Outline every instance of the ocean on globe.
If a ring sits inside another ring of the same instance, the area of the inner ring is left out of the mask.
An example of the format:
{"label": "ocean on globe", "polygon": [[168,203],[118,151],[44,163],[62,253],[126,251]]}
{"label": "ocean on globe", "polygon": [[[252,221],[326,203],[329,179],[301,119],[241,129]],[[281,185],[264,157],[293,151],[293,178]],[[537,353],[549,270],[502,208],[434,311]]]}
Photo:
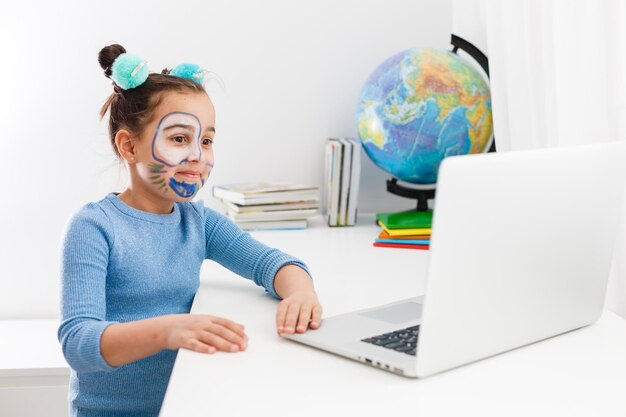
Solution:
{"label": "ocean on globe", "polygon": [[486,152],[491,143],[493,122],[489,87],[480,73],[470,64],[453,52],[428,48],[416,48],[401,52],[387,59],[371,74],[361,91],[358,109],[358,131],[365,151],[375,164],[398,179],[414,184],[419,188],[434,188],[440,163],[447,156]]}

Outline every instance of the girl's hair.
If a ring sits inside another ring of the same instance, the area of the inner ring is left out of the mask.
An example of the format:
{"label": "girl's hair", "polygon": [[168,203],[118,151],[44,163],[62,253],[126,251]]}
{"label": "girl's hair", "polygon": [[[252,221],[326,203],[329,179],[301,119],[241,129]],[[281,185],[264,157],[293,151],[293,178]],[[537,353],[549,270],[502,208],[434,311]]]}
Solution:
{"label": "girl's hair", "polygon": [[[170,70],[164,69],[161,74],[157,73],[151,73],[143,84],[135,88],[124,90],[113,82],[114,91],[108,98],[100,110],[101,120],[109,111],[109,130],[111,143],[117,156],[120,156],[115,143],[115,136],[120,129],[125,128],[137,135],[141,133],[152,117],[153,112],[160,103],[167,92],[191,93],[206,92],[203,86],[190,79],[169,75]],[[113,44],[103,48],[98,55],[98,61],[107,78],[111,78],[111,67],[118,56],[126,52],[125,48],[118,44]]]}

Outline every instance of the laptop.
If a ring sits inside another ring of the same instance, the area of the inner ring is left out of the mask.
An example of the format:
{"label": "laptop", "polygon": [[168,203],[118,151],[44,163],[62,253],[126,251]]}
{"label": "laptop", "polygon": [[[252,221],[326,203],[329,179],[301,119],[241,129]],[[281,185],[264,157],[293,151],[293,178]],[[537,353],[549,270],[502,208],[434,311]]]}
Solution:
{"label": "laptop", "polygon": [[424,295],[380,306],[327,318],[318,330],[283,337],[407,377],[424,377],[464,365],[594,323],[602,314],[615,241],[619,223],[626,176],[626,141],[602,144],[523,151],[446,157],[440,167],[434,213],[429,262]]}

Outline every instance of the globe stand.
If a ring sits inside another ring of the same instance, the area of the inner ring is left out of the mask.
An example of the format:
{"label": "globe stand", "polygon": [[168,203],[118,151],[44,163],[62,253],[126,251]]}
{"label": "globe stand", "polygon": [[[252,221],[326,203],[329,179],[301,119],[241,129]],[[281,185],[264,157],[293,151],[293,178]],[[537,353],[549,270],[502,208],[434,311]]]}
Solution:
{"label": "globe stand", "polygon": [[416,211],[425,211],[429,210],[428,205],[428,200],[435,198],[435,189],[431,189],[423,190],[406,187],[399,184],[397,178],[393,178],[386,181],[387,185],[387,191],[393,194],[404,197],[413,199],[417,199],[417,204]]}
{"label": "globe stand", "polygon": [[[417,204],[416,211],[424,211],[428,210],[428,200],[435,198],[435,188],[425,190],[406,187],[399,184],[397,178],[393,178],[387,181],[387,191],[391,193],[399,196],[413,199],[417,199]],[[475,46],[466,40],[452,33],[451,38],[451,43],[453,47],[452,53],[456,53],[460,49],[464,51],[474,59],[481,67],[489,78],[489,68],[487,56]],[[496,152],[495,141],[495,137],[493,137],[488,152]]]}
{"label": "globe stand", "polygon": [[[453,46],[452,52],[456,54],[459,49],[463,50],[475,60],[480,66],[484,71],[488,79],[490,76],[489,69],[489,65],[487,56],[478,48],[474,45],[466,40],[456,35],[451,34],[451,43]],[[496,152],[495,140],[495,136],[492,137],[491,145],[488,152]]]}

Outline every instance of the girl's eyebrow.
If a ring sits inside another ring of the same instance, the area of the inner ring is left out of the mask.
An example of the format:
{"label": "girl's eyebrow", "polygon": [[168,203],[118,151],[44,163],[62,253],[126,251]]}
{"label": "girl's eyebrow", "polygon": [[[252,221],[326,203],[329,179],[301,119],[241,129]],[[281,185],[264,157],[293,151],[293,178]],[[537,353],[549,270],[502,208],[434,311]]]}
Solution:
{"label": "girl's eyebrow", "polygon": [[193,131],[194,130],[194,126],[183,124],[177,123],[179,124],[174,124],[164,128],[163,130],[165,131],[168,130],[175,128],[185,128],[185,129]]}
{"label": "girl's eyebrow", "polygon": [[[194,130],[194,126],[180,123],[177,123],[164,128],[163,130],[166,131],[175,128],[183,128],[192,131]],[[209,131],[215,133],[215,128],[212,126],[208,126],[205,130],[205,131]]]}

